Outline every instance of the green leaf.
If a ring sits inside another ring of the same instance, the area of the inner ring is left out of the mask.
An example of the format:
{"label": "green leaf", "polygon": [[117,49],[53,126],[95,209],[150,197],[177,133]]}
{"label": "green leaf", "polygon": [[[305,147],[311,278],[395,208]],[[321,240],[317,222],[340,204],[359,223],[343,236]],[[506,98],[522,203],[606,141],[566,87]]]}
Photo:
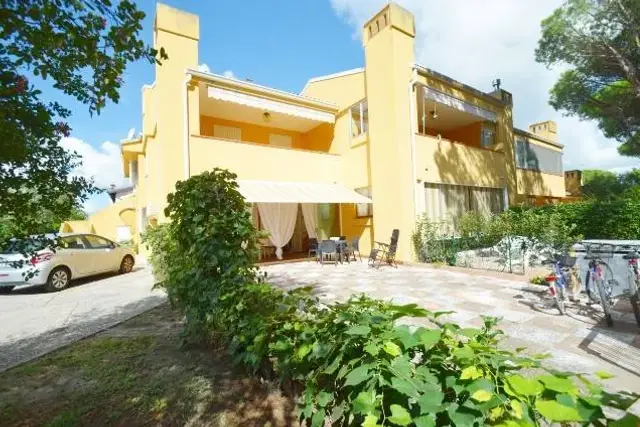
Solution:
{"label": "green leaf", "polygon": [[492,396],[492,393],[482,389],[478,389],[480,390],[475,391],[471,396],[472,399],[478,402],[485,402],[490,400]]}
{"label": "green leaf", "polygon": [[390,405],[391,415],[388,419],[392,423],[401,426],[405,426],[409,425],[412,421],[410,414],[405,408],[401,406],[396,404]]}
{"label": "green leaf", "polygon": [[326,407],[333,399],[333,394],[328,392],[322,391],[318,394],[317,399],[318,405],[321,407]]}
{"label": "green leaf", "polygon": [[311,427],[324,427],[325,423],[325,410],[323,409],[319,409],[313,416],[311,421]]}
{"label": "green leaf", "polygon": [[520,375],[512,375],[505,378],[511,390],[520,395],[525,396],[534,396],[540,394],[545,389],[538,381],[531,379],[524,378]]}
{"label": "green leaf", "polygon": [[396,344],[391,341],[387,341],[383,346],[383,350],[388,354],[395,357],[395,356],[399,356],[401,353],[401,348]]}
{"label": "green leaf", "polygon": [[368,326],[364,325],[357,325],[348,329],[345,333],[349,335],[365,336],[369,334],[371,330],[372,329]]}
{"label": "green leaf", "polygon": [[583,420],[580,414],[576,408],[563,405],[554,400],[536,399],[535,406],[536,410],[543,416],[549,420],[557,422],[566,421],[581,421]]}
{"label": "green leaf", "polygon": [[413,419],[413,420],[416,426],[417,427],[435,427],[436,423],[435,416],[433,415],[426,415]]}
{"label": "green leaf", "polygon": [[421,328],[414,332],[420,342],[420,344],[424,346],[425,350],[429,350],[436,344],[437,344],[441,337],[441,330]]}
{"label": "green leaf", "polygon": [[608,423],[608,427],[636,427],[640,425],[640,419],[639,417],[629,413],[628,412],[625,416],[617,420]]}
{"label": "green leaf", "polygon": [[482,333],[482,330],[475,328],[464,328],[459,331],[460,334],[469,338],[474,338],[478,335]]}
{"label": "green leaf", "polygon": [[377,423],[379,417],[373,414],[367,414],[362,425],[362,427],[382,427],[381,425]]}
{"label": "green leaf", "polygon": [[296,351],[296,355],[299,360],[301,360],[311,352],[312,348],[312,346],[308,344],[303,344],[303,345],[299,347]]}
{"label": "green leaf", "polygon": [[368,365],[362,365],[352,370],[346,377],[345,386],[351,386],[359,384],[366,380],[369,376]]}
{"label": "green leaf", "polygon": [[412,374],[412,366],[407,356],[403,355],[395,358],[391,362],[390,369],[394,375],[405,378],[410,378]]}
{"label": "green leaf", "polygon": [[375,409],[376,403],[376,397],[374,391],[361,391],[352,403],[352,409],[355,414],[364,414],[373,413]]}
{"label": "green leaf", "polygon": [[421,343],[419,341],[410,330],[408,326],[402,325],[394,328],[393,333],[394,338],[400,341],[405,350],[413,347]]}
{"label": "green leaf", "polygon": [[391,387],[401,393],[409,397],[418,398],[420,395],[418,388],[415,384],[408,380],[396,377],[391,377]]}
{"label": "green leaf", "polygon": [[568,378],[564,378],[551,375],[545,375],[543,376],[539,376],[534,379],[536,379],[544,384],[545,387],[549,389],[560,393],[564,393],[577,394],[578,390],[574,383]]}
{"label": "green leaf", "polygon": [[605,380],[607,379],[614,378],[615,376],[605,371],[596,371],[595,374],[596,375],[601,379]]}
{"label": "green leaf", "polygon": [[336,357],[330,365],[326,368],[325,368],[324,372],[328,374],[333,374],[340,366],[340,364],[342,360],[342,356],[341,355],[337,357]]}
{"label": "green leaf", "polygon": [[483,374],[481,370],[476,366],[468,366],[462,370],[460,378],[461,379],[463,380],[470,379],[474,380],[483,376]]}
{"label": "green leaf", "polygon": [[481,413],[462,407],[461,407],[454,403],[448,408],[447,412],[450,418],[456,426],[460,427],[467,426],[473,426],[477,418],[481,417]]}
{"label": "green leaf", "polygon": [[455,349],[453,352],[454,357],[459,360],[463,360],[472,358],[476,355],[475,354],[472,348],[467,345],[464,345],[463,347]]}
{"label": "green leaf", "polygon": [[420,414],[430,414],[439,412],[443,410],[442,405],[445,396],[443,392],[439,391],[432,391],[424,394],[419,398],[417,402],[420,407]]}
{"label": "green leaf", "polygon": [[437,311],[433,313],[433,315],[436,319],[437,318],[441,316],[455,313],[455,311],[454,311],[448,310],[450,311]]}
{"label": "green leaf", "polygon": [[376,343],[372,342],[371,342],[366,345],[363,348],[365,352],[369,353],[370,355],[375,356],[379,353],[380,349],[380,345]]}

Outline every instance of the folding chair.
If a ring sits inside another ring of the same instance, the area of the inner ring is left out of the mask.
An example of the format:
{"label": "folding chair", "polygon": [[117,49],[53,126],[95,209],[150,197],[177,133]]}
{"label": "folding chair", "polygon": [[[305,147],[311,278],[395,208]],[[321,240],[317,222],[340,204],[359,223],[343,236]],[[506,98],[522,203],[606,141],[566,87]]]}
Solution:
{"label": "folding chair", "polygon": [[338,261],[338,257],[337,242],[330,240],[323,240],[319,246],[319,256],[321,265],[324,265],[324,261],[325,255],[334,255],[334,262],[337,267]]}
{"label": "folding chair", "polygon": [[383,262],[384,262],[397,268],[397,264],[395,260],[397,249],[399,234],[399,230],[394,228],[389,244],[378,242],[374,242],[374,246],[371,251],[368,264],[371,267],[379,268]]}

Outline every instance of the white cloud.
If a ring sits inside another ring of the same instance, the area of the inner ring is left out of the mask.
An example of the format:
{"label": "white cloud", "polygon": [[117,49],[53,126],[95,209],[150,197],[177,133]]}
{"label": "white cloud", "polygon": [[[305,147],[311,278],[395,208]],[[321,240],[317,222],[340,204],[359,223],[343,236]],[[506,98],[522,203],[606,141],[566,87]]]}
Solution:
{"label": "white cloud", "polygon": [[197,71],[203,72],[206,73],[210,73],[210,69],[208,65],[205,63],[201,64],[200,63],[197,67]]}
{"label": "white cloud", "polygon": [[60,145],[68,151],[74,151],[81,157],[82,163],[74,172],[75,175],[94,180],[94,185],[99,188],[107,188],[112,184],[119,186],[128,184],[128,180],[124,176],[122,169],[121,155],[120,145],[110,142],[103,142],[99,147],[95,147],[80,139],[73,137],[61,138]]}
{"label": "white cloud", "polygon": [[233,72],[232,70],[227,70],[225,71],[221,74],[225,77],[233,79],[237,79],[237,78]]}
{"label": "white cloud", "polygon": [[[514,125],[526,129],[529,123],[551,119],[558,123],[559,142],[565,145],[565,169],[600,168],[622,170],[633,166],[640,167],[638,160],[620,156],[616,151],[618,143],[605,138],[594,123],[581,121],[563,116],[548,105],[548,93],[561,70],[549,70],[534,61],[534,51],[540,35],[540,21],[549,15],[561,4],[562,0],[488,0],[482,1],[460,0],[398,0],[399,4],[414,13],[417,33],[416,42],[416,59],[419,63],[484,91],[490,91],[492,79],[501,78],[503,88],[511,92],[514,99]],[[335,12],[354,28],[354,35],[359,36],[362,24],[385,4],[386,0],[330,0]]]}

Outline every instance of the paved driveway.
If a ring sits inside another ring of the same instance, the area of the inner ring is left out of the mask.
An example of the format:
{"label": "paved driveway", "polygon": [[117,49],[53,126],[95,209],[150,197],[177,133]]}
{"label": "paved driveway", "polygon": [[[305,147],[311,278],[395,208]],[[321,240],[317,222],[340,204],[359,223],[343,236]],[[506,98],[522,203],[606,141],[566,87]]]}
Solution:
{"label": "paved driveway", "polygon": [[[547,297],[544,288],[514,280],[467,273],[419,266],[383,267],[379,270],[369,269],[364,262],[334,266],[330,265],[320,266],[312,261],[266,266],[262,269],[268,273],[268,281],[286,289],[303,285],[313,285],[321,299],[328,301],[347,299],[349,295],[364,293],[372,297],[392,300],[398,303],[414,303],[431,310],[456,310],[455,314],[448,316],[448,320],[467,326],[481,326],[481,315],[501,316],[504,320],[499,324],[509,337],[503,344],[510,348],[527,347],[529,353],[549,352],[552,357],[549,362],[559,369],[587,373],[603,370],[616,376],[606,383],[613,388],[640,392],[640,331],[628,306],[620,303],[615,314],[616,326],[612,329],[605,327],[598,306],[588,306],[583,303],[569,305],[567,316],[560,316]],[[421,319],[411,319],[411,323],[419,324]]]}
{"label": "paved driveway", "polygon": [[165,293],[157,290],[152,291],[153,280],[150,269],[140,268],[126,275],[111,275],[79,280],[66,290],[55,293],[45,293],[40,288],[27,288],[14,291],[7,295],[0,295],[0,372],[18,364],[46,353],[144,312],[166,301]]}

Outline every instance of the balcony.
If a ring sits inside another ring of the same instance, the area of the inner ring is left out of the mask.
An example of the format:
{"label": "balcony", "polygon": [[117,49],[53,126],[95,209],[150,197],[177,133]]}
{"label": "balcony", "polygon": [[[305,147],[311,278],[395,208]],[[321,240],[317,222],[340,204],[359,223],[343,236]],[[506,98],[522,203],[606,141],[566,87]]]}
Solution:
{"label": "balcony", "polygon": [[339,155],[304,149],[274,146],[261,143],[239,141],[200,135],[192,135],[190,139],[190,156],[191,174],[195,175],[216,167],[228,169],[237,174],[239,179],[277,181],[299,181],[332,183],[342,181],[341,159]]}
{"label": "balcony", "polygon": [[502,188],[506,186],[506,162],[504,154],[490,149],[479,148],[437,137],[421,135],[416,135],[416,148],[417,178],[426,182],[465,185],[485,187]]}

